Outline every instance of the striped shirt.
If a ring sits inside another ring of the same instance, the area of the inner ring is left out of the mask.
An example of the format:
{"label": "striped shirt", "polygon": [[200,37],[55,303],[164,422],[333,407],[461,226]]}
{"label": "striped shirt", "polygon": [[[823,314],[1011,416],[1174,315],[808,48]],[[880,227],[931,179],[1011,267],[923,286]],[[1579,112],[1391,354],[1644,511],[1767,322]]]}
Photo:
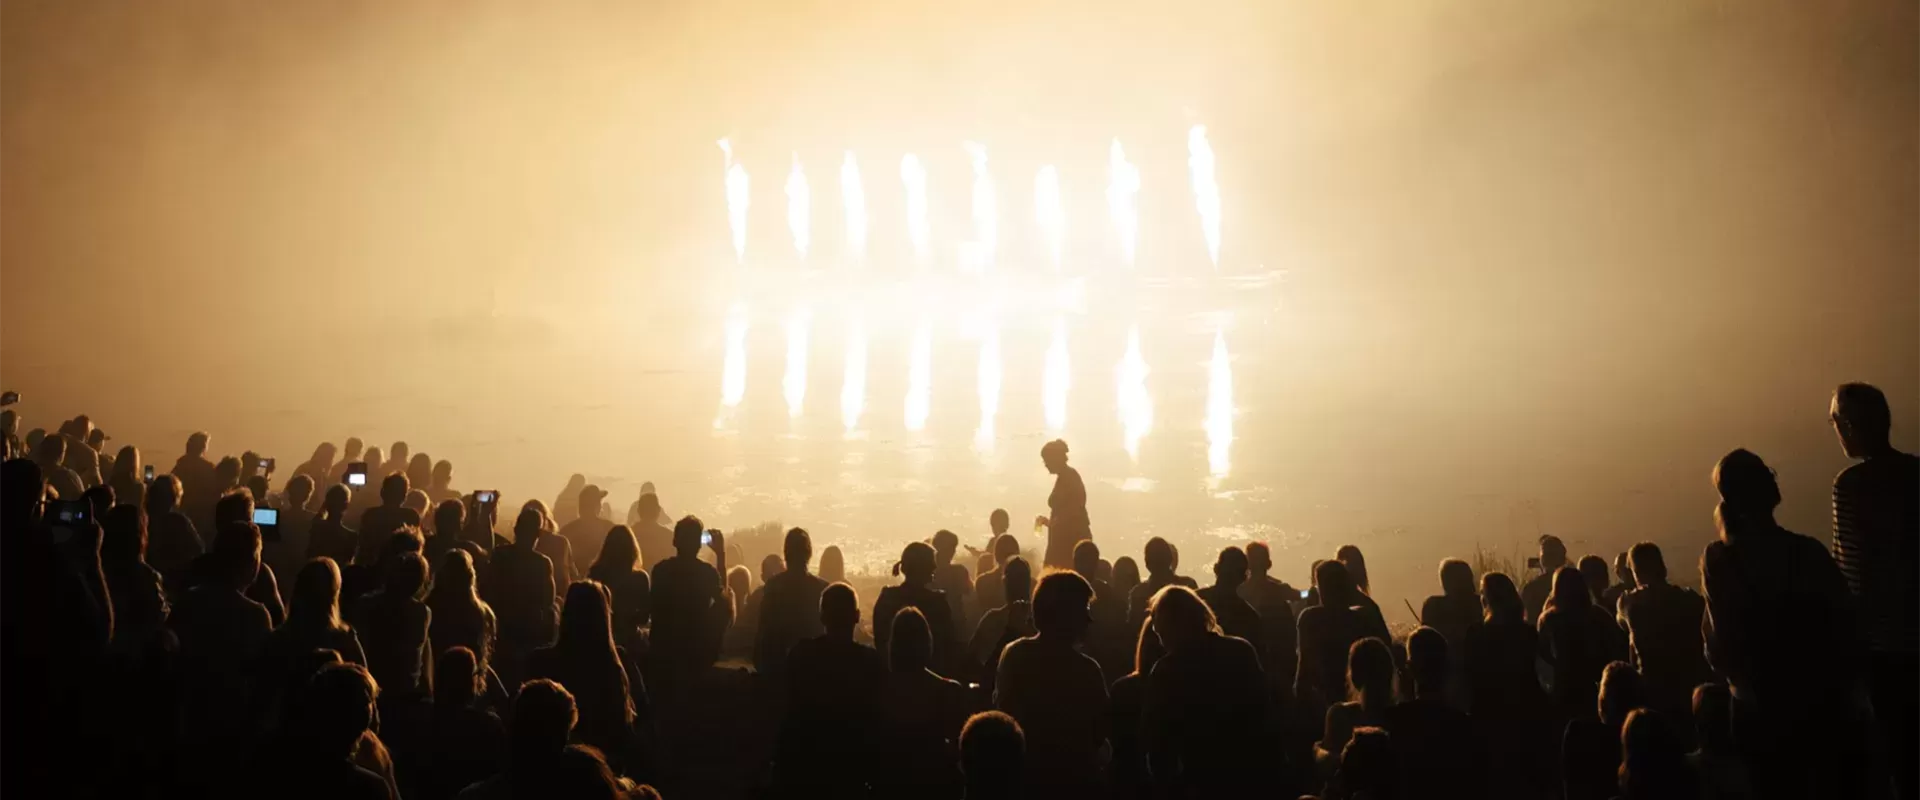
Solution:
{"label": "striped shirt", "polygon": [[1905,453],[1893,452],[1858,463],[1844,470],[1835,480],[1833,498],[1833,555],[1855,600],[1868,646],[1875,651],[1912,653],[1920,649],[1920,548],[1920,459]]}

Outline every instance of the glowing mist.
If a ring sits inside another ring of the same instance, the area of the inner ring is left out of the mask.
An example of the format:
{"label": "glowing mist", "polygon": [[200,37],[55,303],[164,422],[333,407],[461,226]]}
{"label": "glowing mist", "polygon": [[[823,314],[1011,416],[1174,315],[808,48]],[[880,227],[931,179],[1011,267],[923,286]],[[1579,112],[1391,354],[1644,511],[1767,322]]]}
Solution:
{"label": "glowing mist", "polygon": [[721,402],[725,408],[736,408],[743,399],[746,385],[746,361],[745,342],[748,329],[748,319],[745,307],[736,305],[729,313],[725,333],[725,355],[722,372]]}
{"label": "glowing mist", "polygon": [[868,231],[868,215],[866,197],[859,168],[854,155],[851,151],[847,151],[841,167],[840,180],[847,246],[850,253],[857,260],[864,260],[867,251]]}
{"label": "glowing mist", "polygon": [[1056,320],[1050,343],[1046,352],[1042,388],[1043,413],[1048,432],[1056,434],[1064,430],[1067,418],[1067,409],[1071,383],[1066,324],[1064,320]]}
{"label": "glowing mist", "polygon": [[980,262],[982,267],[991,267],[994,262],[997,250],[998,219],[997,200],[994,184],[988,171],[988,158],[984,146],[967,141],[964,145],[972,165],[971,214],[974,227],[975,240],[980,249]]}
{"label": "glowing mist", "polygon": [[1118,138],[1111,141],[1107,198],[1110,215],[1123,261],[1129,267],[1134,265],[1136,258],[1139,217],[1136,198],[1141,186],[1139,169],[1128,161]]}
{"label": "glowing mist", "polygon": [[803,412],[808,380],[808,368],[810,313],[807,309],[802,308],[795,311],[788,321],[786,332],[786,363],[782,382],[783,394],[790,418],[799,418]]}
{"label": "glowing mist", "polygon": [[737,262],[744,263],[750,191],[749,178],[745,169],[734,161],[729,140],[723,138],[717,142],[725,155],[725,189],[730,229]]}
{"label": "glowing mist", "polygon": [[1216,179],[1216,161],[1214,152],[1207,137],[1205,125],[1195,125],[1190,130],[1188,140],[1190,177],[1196,204],[1196,210],[1200,219],[1210,258],[1214,266],[1218,266],[1221,231],[1221,204],[1218,185]]}
{"label": "glowing mist", "polygon": [[1062,263],[1064,251],[1066,222],[1058,171],[1053,165],[1042,166],[1036,175],[1034,192],[1036,215],[1036,220],[1044,236],[1053,267],[1058,270]]}
{"label": "glowing mist", "polygon": [[1152,429],[1154,411],[1153,403],[1146,386],[1146,379],[1150,371],[1141,353],[1138,324],[1130,327],[1125,353],[1116,368],[1118,409],[1123,431],[1123,442],[1128,455],[1137,462],[1140,443]]}
{"label": "glowing mist", "polygon": [[846,431],[851,432],[857,427],[865,407],[866,399],[867,341],[864,323],[856,317],[849,325],[847,344],[844,360],[844,373],[840,396],[840,408],[843,425]]}
{"label": "glowing mist", "polygon": [[917,432],[924,428],[930,412],[930,395],[932,376],[930,323],[922,321],[918,326],[912,341],[908,371],[908,388],[904,407],[905,424],[908,430]]}
{"label": "glowing mist", "polygon": [[811,198],[809,185],[796,151],[792,157],[792,166],[785,188],[788,200],[787,219],[796,253],[803,262],[807,258],[811,242]]}
{"label": "glowing mist", "polygon": [[1215,477],[1227,476],[1231,465],[1230,454],[1234,433],[1234,419],[1233,380],[1230,360],[1223,329],[1217,329],[1208,370],[1208,391],[1205,426],[1208,443],[1209,472]]}
{"label": "glowing mist", "polygon": [[924,264],[930,256],[930,227],[928,217],[927,189],[926,184],[927,172],[918,157],[908,153],[901,160],[901,176],[906,195],[908,236],[917,260]]}
{"label": "glowing mist", "polygon": [[976,434],[976,443],[984,449],[990,447],[995,435],[995,424],[999,408],[1002,383],[1002,368],[998,322],[989,320],[982,336],[976,375],[980,418]]}

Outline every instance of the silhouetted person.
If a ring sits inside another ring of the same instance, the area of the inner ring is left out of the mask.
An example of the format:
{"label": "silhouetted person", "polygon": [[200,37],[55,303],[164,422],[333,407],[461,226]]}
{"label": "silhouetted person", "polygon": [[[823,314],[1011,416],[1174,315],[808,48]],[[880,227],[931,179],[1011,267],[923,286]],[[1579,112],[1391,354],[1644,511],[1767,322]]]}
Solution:
{"label": "silhouetted person", "polygon": [[249,732],[246,703],[250,690],[251,667],[273,629],[267,608],[243,594],[260,571],[260,537],[258,529],[248,522],[235,522],[222,530],[205,558],[206,579],[182,595],[169,620],[180,641],[184,699],[186,739],[182,750],[213,761],[194,761],[208,768],[232,748],[243,747]]}
{"label": "silhouetted person", "polygon": [[789,700],[776,762],[776,784],[798,796],[836,796],[855,790],[864,782],[868,767],[861,755],[874,722],[884,674],[880,654],[853,640],[859,619],[858,598],[852,587],[836,582],[822,593],[819,611],[825,634],[796,643],[789,653],[787,672]]}
{"label": "silhouetted person", "polygon": [[1123,605],[1130,601],[1132,589],[1141,583],[1141,576],[1138,564],[1131,556],[1122,556],[1114,561],[1110,582],[1117,597]]}
{"label": "silhouetted person", "polygon": [[1623,552],[1617,554],[1613,563],[1614,582],[1608,586],[1601,596],[1601,608],[1606,609],[1616,609],[1619,597],[1636,586],[1631,570],[1629,553]]}
{"label": "silhouetted person", "polygon": [[783,544],[785,569],[766,583],[756,634],[754,662],[757,671],[766,676],[771,686],[784,687],[784,670],[789,651],[797,642],[819,636],[824,632],[820,620],[820,597],[829,584],[821,578],[809,573],[808,566],[812,556],[812,542],[807,531],[798,527],[787,530]]}
{"label": "silhouetted person", "polygon": [[1267,644],[1263,660],[1270,677],[1277,677],[1282,685],[1290,685],[1295,668],[1297,653],[1297,613],[1293,610],[1305,600],[1298,590],[1283,580],[1271,577],[1272,557],[1269,544],[1262,541],[1248,543],[1246,548],[1249,570],[1248,580],[1237,591],[1260,615]]}
{"label": "silhouetted person", "polygon": [[558,530],[557,535],[567,540],[578,563],[591,564],[597,560],[608,530],[615,524],[602,516],[602,503],[607,493],[596,485],[587,484],[578,493],[575,518],[567,522]]}
{"label": "silhouetted person", "polygon": [[[980,571],[976,577],[973,587],[974,608],[969,612],[969,630],[975,628],[984,614],[1005,602],[1004,569],[1009,560],[1021,554],[1018,539],[1008,534],[1000,534],[993,537],[988,544],[988,552],[984,557],[990,567]],[[995,510],[1001,515],[1005,512]]]}
{"label": "silhouetted person", "polygon": [[1540,647],[1538,631],[1526,621],[1520,595],[1509,577],[1495,571],[1482,576],[1480,596],[1485,613],[1481,625],[1469,629],[1466,639],[1466,669],[1472,716],[1486,735],[1492,767],[1490,775],[1494,797],[1539,798],[1558,777],[1552,775],[1552,716],[1548,697],[1540,686],[1535,667]]}
{"label": "silhouetted person", "polygon": [[425,729],[415,784],[425,800],[444,800],[452,797],[462,789],[491,775],[508,756],[506,727],[493,711],[479,707],[478,699],[486,689],[485,668],[465,646],[444,649],[437,659],[431,713]]}
{"label": "silhouetted person", "polygon": [[428,568],[424,558],[416,553],[405,553],[384,564],[384,587],[361,600],[359,629],[368,657],[368,668],[389,694],[408,701],[427,690],[431,672],[431,649],[428,639],[432,618],[431,610],[421,599],[425,586]]}
{"label": "silhouetted person", "polygon": [[[425,491],[432,481],[433,477],[433,460],[425,453],[414,453],[406,463],[405,472],[409,479],[410,486],[417,491]],[[430,501],[438,502],[432,498],[429,494]]]}
{"label": "silhouetted person", "polygon": [[331,650],[347,662],[364,665],[367,659],[355,630],[342,619],[339,611],[340,571],[332,559],[318,558],[306,563],[294,576],[288,619],[269,636],[263,649],[261,668],[268,684],[264,688],[269,695],[262,704],[270,709],[279,707],[287,699],[297,697],[309,674],[310,655],[317,650]]}
{"label": "silhouetted person", "polygon": [[[405,474],[396,472],[388,475],[382,480],[379,489],[381,505],[367,510],[361,515],[354,564],[377,567],[380,554],[390,536],[403,527],[418,528],[422,522],[418,513],[402,506],[410,490]],[[395,687],[386,686],[389,692]],[[376,670],[375,677],[380,678]]]}
{"label": "silhouetted person", "polygon": [[1484,797],[1487,768],[1487,754],[1472,719],[1450,704],[1446,696],[1455,659],[1451,655],[1452,645],[1439,630],[1424,626],[1410,634],[1406,643],[1406,678],[1402,688],[1411,687],[1411,698],[1389,708],[1383,715],[1382,726],[1390,733],[1402,777],[1403,796],[1463,797]]}
{"label": "silhouetted person", "polygon": [[1688,763],[1686,750],[1672,719],[1655,710],[1637,709],[1629,713],[1622,728],[1620,746],[1622,757],[1617,778],[1618,800],[1695,800],[1701,796],[1700,782]]}
{"label": "silhouetted person", "polygon": [[100,550],[100,559],[113,613],[113,648],[116,652],[134,654],[154,645],[156,639],[165,633],[169,607],[161,576],[145,560],[148,536],[146,515],[134,505],[119,505],[105,515]]}
{"label": "silhouetted person", "polygon": [[85,489],[83,481],[78,473],[65,465],[68,452],[68,440],[65,436],[54,435],[43,438],[36,451],[35,458],[48,484],[62,500],[78,500]]}
{"label": "silhouetted person", "polygon": [[1206,602],[1224,633],[1246,640],[1260,653],[1266,653],[1266,642],[1264,628],[1259,614],[1252,605],[1240,596],[1239,589],[1246,581],[1249,569],[1246,554],[1237,547],[1228,546],[1222,549],[1213,567],[1215,581],[1213,585],[1198,591],[1199,596]]}
{"label": "silhouetted person", "polygon": [[1647,684],[1648,703],[1673,719],[1685,719],[1693,688],[1711,679],[1712,675],[1705,658],[1704,642],[1701,633],[1706,601],[1690,589],[1667,583],[1667,569],[1660,549],[1650,541],[1634,545],[1629,554],[1635,587],[1620,595],[1617,605],[1617,622],[1627,631],[1634,662]]}
{"label": "silhouetted person", "polygon": [[[1729,681],[1735,700],[1735,738],[1746,752],[1756,787],[1766,796],[1835,796],[1854,771],[1842,766],[1843,755],[1857,755],[1859,749],[1847,741],[1856,734],[1850,699],[1856,687],[1859,650],[1844,577],[1822,544],[1778,526],[1772,515],[1781,498],[1772,470],[1756,455],[1738,449],[1721,459],[1713,474],[1721,500],[1715,512],[1721,538],[1705,547],[1700,565],[1709,609],[1706,635],[1710,664]],[[1797,759],[1779,759],[1774,754],[1799,749]]]}
{"label": "silhouetted person", "polygon": [[973,715],[965,722],[960,735],[960,765],[965,786],[964,797],[968,800],[1006,800],[1017,797],[1026,771],[1025,736],[1018,722],[1008,715],[997,711],[985,711]]}
{"label": "silhouetted person", "polygon": [[311,479],[303,475],[296,475],[288,483],[277,505],[279,541],[264,544],[267,562],[272,565],[277,579],[282,578],[289,580],[307,559],[314,515],[307,507],[315,486]]}
{"label": "silhouetted person", "polygon": [[1621,761],[1621,729],[1629,712],[1644,705],[1645,693],[1640,674],[1628,662],[1616,661],[1605,666],[1597,696],[1597,722],[1593,716],[1572,719],[1566,726],[1562,742],[1562,761],[1563,795],[1567,800],[1607,800],[1615,795]]}
{"label": "silhouetted person", "polygon": [[498,629],[498,622],[494,609],[478,595],[476,573],[471,555],[464,550],[452,549],[441,555],[438,569],[433,571],[431,587],[425,600],[430,613],[429,639],[434,649],[442,652],[457,647],[466,649],[477,662],[478,668],[483,674],[491,665]]}
{"label": "silhouetted person", "polygon": [[1112,757],[1109,771],[1110,783],[1120,797],[1150,797],[1150,777],[1141,726],[1151,672],[1162,650],[1157,636],[1149,625],[1139,631],[1133,653],[1132,671],[1111,683],[1109,694],[1109,726]]}
{"label": "silhouetted person", "polygon": [[548,557],[535,549],[542,519],[537,508],[523,508],[514,524],[515,541],[493,551],[486,581],[482,586],[482,595],[496,612],[499,625],[499,642],[501,657],[493,662],[508,685],[517,685],[519,662],[530,650],[551,643],[557,624],[553,566]]}
{"label": "silhouetted person", "polygon": [[1116,593],[1107,579],[1101,577],[1101,560],[1099,546],[1089,539],[1076,545],[1074,553],[1074,572],[1086,580],[1093,589],[1092,618],[1085,644],[1085,650],[1101,664],[1104,675],[1116,678],[1132,668],[1132,637],[1125,627],[1126,598]]}
{"label": "silhouetted person", "polygon": [[435,503],[441,503],[451,500],[461,500],[461,493],[451,485],[453,466],[450,461],[443,459],[434,462],[431,468],[426,486],[426,490]]}
{"label": "silhouetted person", "polygon": [[568,540],[555,535],[559,524],[543,501],[532,499],[523,504],[522,511],[533,510],[537,524],[523,534],[517,521],[514,533],[517,542],[524,536],[534,549],[547,557],[551,565],[553,584],[557,593],[571,584],[578,574],[571,544]]}
{"label": "silhouetted person", "polygon": [[617,525],[608,529],[598,550],[597,558],[589,569],[589,577],[607,587],[612,598],[612,616],[615,641],[623,646],[635,641],[640,629],[649,622],[651,605],[651,584],[649,574],[640,568],[640,551],[633,534],[626,525]]}
{"label": "silhouetted person", "polygon": [[1607,609],[1612,609],[1611,605],[1602,604],[1602,599],[1610,582],[1610,574],[1606,560],[1596,555],[1589,554],[1578,560],[1576,567],[1587,584],[1593,603]]}
{"label": "silhouetted person", "polygon": [[[745,649],[750,650],[757,639],[757,628],[762,615],[762,610],[766,585],[784,570],[784,563],[780,555],[768,554],[760,561],[759,582],[747,595],[729,635],[741,635],[745,637]],[[736,597],[742,596],[736,591]]]}
{"label": "silhouetted person", "polygon": [[1384,642],[1373,638],[1364,638],[1353,642],[1348,653],[1346,679],[1348,700],[1330,704],[1326,709],[1324,728],[1320,742],[1316,745],[1315,756],[1324,777],[1330,778],[1338,766],[1340,756],[1356,728],[1383,725],[1386,712],[1394,703],[1393,688],[1394,665],[1391,654]]}
{"label": "silhouetted person", "polygon": [[959,545],[959,537],[951,531],[943,529],[935,533],[931,540],[936,555],[936,569],[932,585],[946,594],[948,600],[950,619],[957,624],[964,624],[968,618],[967,609],[972,605],[973,583],[972,576],[966,565],[954,561]]}
{"label": "silhouetted person", "polygon": [[1068,447],[1065,441],[1057,439],[1049,442],[1041,448],[1041,458],[1048,472],[1056,476],[1055,485],[1049,497],[1048,536],[1044,564],[1048,569],[1067,569],[1071,567],[1073,546],[1080,541],[1093,539],[1088,515],[1086,488],[1077,470],[1067,465]]}
{"label": "silhouetted person", "polygon": [[338,450],[331,442],[323,442],[317,445],[312,455],[305,461],[294,467],[293,476],[306,476],[315,486],[326,486],[338,481],[331,476]]}
{"label": "silhouetted person", "polygon": [[1446,559],[1440,564],[1439,577],[1443,593],[1426,598],[1421,607],[1420,623],[1435,630],[1445,637],[1451,662],[1448,667],[1447,700],[1456,708],[1463,710],[1469,708],[1465,663],[1466,641],[1469,630],[1481,624],[1482,608],[1472,567],[1461,559]]}
{"label": "silhouetted person", "polygon": [[564,525],[577,517],[579,493],[587,486],[586,476],[576,473],[571,475],[552,505],[555,525]]}
{"label": "silhouetted person", "polygon": [[343,485],[335,485],[328,488],[309,530],[307,558],[327,557],[342,565],[350,565],[358,546],[358,533],[344,523],[351,496],[349,488]]}
{"label": "silhouetted person", "polygon": [[423,544],[422,553],[430,565],[440,564],[446,553],[455,550],[464,550],[476,565],[483,563],[488,554],[486,548],[466,538],[464,532],[467,527],[467,505],[459,499],[440,501],[433,509],[431,534]]}
{"label": "silhouetted person", "polygon": [[1700,783],[1702,800],[1743,800],[1754,795],[1752,782],[1745,764],[1733,739],[1732,718],[1733,699],[1725,684],[1705,683],[1695,688],[1691,701],[1691,708],[1695,729],[1696,750],[1687,757]]}
{"label": "silhouetted person", "polygon": [[211,441],[209,435],[205,431],[192,433],[187,440],[184,452],[169,471],[180,481],[184,493],[181,504],[187,514],[197,519],[209,509],[223,490],[217,483],[215,477],[215,464],[205,456]]}
{"label": "silhouetted person", "polygon": [[1609,663],[1626,655],[1620,629],[1612,616],[1594,604],[1590,591],[1590,582],[1574,568],[1562,567],[1554,576],[1553,593],[1542,612],[1538,624],[1541,637],[1542,655],[1550,667],[1552,693],[1564,713],[1577,718],[1591,718],[1601,673]]}
{"label": "silhouetted person", "polygon": [[636,503],[631,524],[646,570],[650,573],[663,561],[675,554],[672,529],[660,522],[661,508],[658,495],[649,493],[642,494]]}
{"label": "silhouetted person", "polygon": [[575,733],[580,740],[601,750],[616,765],[635,764],[637,739],[635,727],[638,714],[646,705],[645,686],[638,671],[612,639],[611,617],[606,587],[591,581],[579,581],[569,587],[561,614],[558,640],[551,646],[535,650],[527,660],[528,677],[552,679],[571,689],[578,703],[579,717]]}
{"label": "silhouetted person", "polygon": [[143,506],[146,487],[140,453],[137,448],[130,445],[121,447],[114,459],[112,469],[107,484],[113,491],[116,498],[116,503],[124,505]]}
{"label": "silhouetted person", "polygon": [[362,440],[356,437],[348,437],[338,459],[328,468],[325,480],[319,482],[323,485],[341,485],[349,468],[353,463],[361,462],[364,454]]}
{"label": "silhouetted person", "polygon": [[333,664],[318,670],[303,687],[299,718],[284,732],[261,764],[257,765],[255,783],[266,783],[264,795],[319,800],[396,800],[385,777],[354,763],[355,750],[376,720],[375,703],[378,693],[376,681],[358,664]]}
{"label": "silhouetted person", "polygon": [[503,772],[466,788],[457,795],[461,800],[526,800],[561,797],[555,785],[564,769],[565,754],[578,711],[574,698],[567,689],[556,682],[542,679],[528,681],[521,685],[514,701],[508,732],[508,758]]}
{"label": "silhouetted person", "polygon": [[1328,797],[1349,800],[1392,800],[1399,796],[1398,788],[1402,782],[1396,756],[1397,750],[1389,733],[1379,727],[1363,727],[1355,730],[1348,745],[1340,755],[1338,769]]}
{"label": "silhouetted person", "polygon": [[[935,665],[947,664],[955,647],[954,628],[945,594],[931,585],[936,564],[933,547],[923,542],[913,542],[904,548],[900,561],[895,564],[894,574],[901,579],[901,583],[882,588],[875,602],[874,620],[890,620],[901,607],[916,607],[926,616],[934,633]],[[885,653],[890,632],[885,625],[876,624],[874,634],[876,650]]]}
{"label": "silhouetted person", "polygon": [[1323,562],[1316,568],[1316,581],[1321,599],[1320,604],[1304,610],[1298,620],[1299,636],[1298,670],[1293,692],[1310,714],[1316,714],[1345,695],[1345,677],[1348,654],[1354,642],[1371,636],[1384,642],[1391,638],[1377,612],[1360,603],[1361,595],[1352,583],[1345,565],[1336,560]]}
{"label": "silhouetted person", "polygon": [[1044,794],[1083,792],[1097,783],[1099,775],[1098,754],[1105,742],[1107,692],[1100,664],[1077,649],[1091,621],[1092,588],[1085,580],[1070,572],[1055,572],[1043,578],[1034,592],[1033,611],[1036,634],[1009,643],[1000,657],[994,689],[994,706],[1018,720],[1026,733],[1029,752],[1029,788]]}
{"label": "silhouetted person", "polygon": [[1150,601],[1161,589],[1171,585],[1183,586],[1190,589],[1197,589],[1197,583],[1191,579],[1175,574],[1176,555],[1172,547],[1166,540],[1154,536],[1146,544],[1144,550],[1144,565],[1148,573],[1130,592],[1128,609],[1127,626],[1129,631],[1136,630],[1146,624]]}
{"label": "silhouetted person", "polygon": [[981,618],[969,640],[968,649],[969,666],[979,670],[980,682],[990,692],[997,674],[998,661],[1005,647],[1013,641],[1034,633],[1030,601],[1034,584],[1029,564],[1024,558],[1015,556],[1000,570],[1003,595],[1002,605],[986,612]]}
{"label": "silhouetted person", "polygon": [[1151,608],[1151,628],[1166,649],[1152,669],[1140,727],[1154,781],[1191,796],[1213,796],[1243,787],[1258,779],[1260,735],[1265,722],[1265,686],[1256,652],[1246,641],[1223,635],[1207,607],[1191,589],[1171,585],[1154,596]]}
{"label": "silhouetted person", "polygon": [[[674,539],[677,555],[664,561],[652,570],[652,615],[651,642],[653,664],[665,670],[663,676],[669,681],[683,675],[691,675],[709,668],[717,657],[722,633],[730,625],[731,605],[720,578],[726,562],[724,538],[717,532],[708,532],[699,518],[688,515],[675,524]],[[708,546],[715,552],[716,566],[698,559],[703,535],[712,536]]]}
{"label": "silhouetted person", "polygon": [[966,687],[931,670],[932,634],[924,616],[914,607],[900,609],[891,624],[889,668],[878,707],[872,760],[875,795],[890,798],[935,798],[956,796],[960,784],[956,767],[958,734],[972,707]]}
{"label": "silhouetted person", "polygon": [[830,545],[822,550],[819,563],[818,573],[820,578],[830,584],[844,581],[846,576],[844,558],[842,551],[837,545]]}
{"label": "silhouetted person", "polygon": [[1530,624],[1536,624],[1548,598],[1551,594],[1555,573],[1567,564],[1567,552],[1564,544],[1558,537],[1549,534],[1539,537],[1538,557],[1540,573],[1527,581],[1520,591],[1526,620]]}
{"label": "silhouetted person", "polygon": [[[1884,393],[1869,384],[1845,383],[1835,390],[1829,416],[1847,457],[1859,460],[1835,477],[1833,492],[1833,554],[1858,611],[1867,648],[1867,676],[1877,724],[1890,753],[1912,754],[1920,749],[1920,637],[1920,459],[1892,448],[1889,434],[1891,413]],[[1908,758],[1897,763],[1896,783],[1903,798],[1920,798],[1919,771]]]}

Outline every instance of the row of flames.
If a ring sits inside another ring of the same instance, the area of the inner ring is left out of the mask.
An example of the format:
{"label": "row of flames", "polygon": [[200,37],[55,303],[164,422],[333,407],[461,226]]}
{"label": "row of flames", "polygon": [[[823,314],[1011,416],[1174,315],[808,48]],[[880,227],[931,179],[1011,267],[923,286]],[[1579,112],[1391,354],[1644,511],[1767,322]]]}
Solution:
{"label": "row of flames", "polygon": [[[1208,444],[1209,468],[1216,478],[1228,474],[1235,412],[1232,367],[1224,330],[1216,330],[1208,366],[1207,396],[1203,426]],[[1119,415],[1126,452],[1137,461],[1140,444],[1153,428],[1156,410],[1146,382],[1151,371],[1141,353],[1138,325],[1128,330],[1125,352],[1115,367]],[[1066,321],[1055,320],[1044,360],[1040,396],[1045,427],[1050,436],[1064,431],[1072,386]],[[989,323],[979,339],[976,381],[979,418],[975,442],[983,450],[993,448],[1003,384],[999,326]],[[857,317],[848,324],[839,402],[841,421],[849,435],[857,431],[868,405],[868,343],[865,322]],[[907,386],[903,402],[905,427],[912,432],[924,430],[932,409],[932,333],[924,321],[915,328],[908,349]],[[811,314],[803,309],[790,314],[785,325],[785,368],[780,385],[790,418],[803,416],[809,383]],[[748,314],[743,306],[733,309],[726,322],[726,346],[722,374],[722,404],[725,414],[740,405],[746,395]]]}
{"label": "row of flames", "polygon": [[[1131,267],[1136,256],[1139,219],[1136,198],[1141,188],[1140,170],[1129,160],[1118,138],[1109,147],[1106,201],[1112,230],[1124,262]],[[1188,132],[1188,167],[1195,208],[1211,262],[1218,267],[1221,231],[1221,206],[1215,156],[1204,125],[1195,125]],[[967,246],[970,257],[978,265],[992,265],[997,254],[1000,227],[998,195],[984,146],[968,141],[962,144],[972,167],[971,204],[973,235]],[[1067,219],[1059,172],[1052,164],[1038,169],[1033,184],[1035,219],[1052,265],[1059,269],[1065,254]],[[917,260],[924,264],[931,256],[931,228],[928,220],[927,169],[919,156],[910,152],[901,158],[899,171],[906,212],[906,235]],[[841,163],[839,179],[847,248],[856,260],[865,258],[870,234],[867,191],[856,155],[847,150]],[[787,221],[795,253],[804,261],[813,247],[812,190],[800,157],[795,151],[784,188],[787,199]],[[735,160],[730,142],[722,138],[718,143],[725,156],[725,190],[731,236],[737,260],[745,262],[751,180],[745,168]]]}

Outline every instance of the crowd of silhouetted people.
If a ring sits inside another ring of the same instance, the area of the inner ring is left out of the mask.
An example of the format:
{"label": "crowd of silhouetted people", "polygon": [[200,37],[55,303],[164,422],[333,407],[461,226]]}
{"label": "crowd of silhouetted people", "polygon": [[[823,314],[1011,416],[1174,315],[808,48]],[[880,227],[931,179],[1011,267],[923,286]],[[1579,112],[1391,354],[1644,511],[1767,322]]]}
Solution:
{"label": "crowd of silhouetted people", "polygon": [[23,436],[12,408],[0,413],[4,452],[3,680],[4,792],[25,797],[500,798],[1368,798],[1678,799],[1915,797],[1919,623],[1920,462],[1891,446],[1888,400],[1865,383],[1836,390],[1830,419],[1852,464],[1835,479],[1829,542],[1782,529],[1775,473],[1755,453],[1734,449],[1712,469],[1718,539],[1699,542],[1700,591],[1670,582],[1665,553],[1647,541],[1613,557],[1573,557],[1559,538],[1544,535],[1527,574],[1485,573],[1448,558],[1413,628],[1392,629],[1373,598],[1363,553],[1343,546],[1294,585],[1273,573],[1273,551],[1258,540],[1209,553],[1207,586],[1182,573],[1179,549],[1157,536],[1136,556],[1102,552],[1064,442],[1048,443],[1041,460],[1057,478],[1041,541],[1019,542],[1006,511],[994,510],[976,548],[948,530],[905,545],[890,577],[848,580],[840,553],[795,527],[757,565],[694,515],[671,520],[649,484],[618,523],[604,491],[576,475],[553,505],[532,498],[503,516],[497,492],[453,489],[453,465],[395,442],[385,454],[354,439],[284,469],[257,455],[216,457],[208,434],[196,432],[170,470],[153,470],[83,416]]}

